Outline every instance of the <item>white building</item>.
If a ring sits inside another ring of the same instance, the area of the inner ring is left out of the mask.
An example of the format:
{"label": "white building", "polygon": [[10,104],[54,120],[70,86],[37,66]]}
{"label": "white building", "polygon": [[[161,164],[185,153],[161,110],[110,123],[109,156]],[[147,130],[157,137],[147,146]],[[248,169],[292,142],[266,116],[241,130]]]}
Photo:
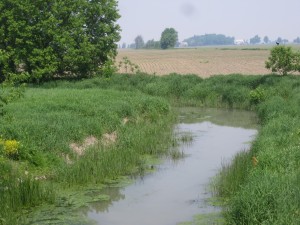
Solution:
{"label": "white building", "polygon": [[237,45],[246,45],[247,43],[247,41],[243,39],[238,39],[234,41],[234,44]]}
{"label": "white building", "polygon": [[183,48],[188,47],[188,43],[186,42],[180,42],[179,45],[179,47]]}

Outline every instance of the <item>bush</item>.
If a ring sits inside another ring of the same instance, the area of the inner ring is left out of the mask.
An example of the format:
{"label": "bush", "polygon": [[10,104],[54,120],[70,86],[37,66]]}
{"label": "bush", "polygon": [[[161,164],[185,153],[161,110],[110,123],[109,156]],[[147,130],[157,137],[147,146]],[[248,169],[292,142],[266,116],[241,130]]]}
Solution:
{"label": "bush", "polygon": [[300,56],[299,52],[293,52],[291,48],[292,47],[281,46],[277,46],[271,49],[271,54],[268,59],[269,60],[265,62],[265,66],[267,69],[271,69],[272,72],[277,72],[281,74],[282,75],[287,75],[287,73],[294,71],[300,71]]}
{"label": "bush", "polygon": [[250,103],[256,105],[259,103],[260,103],[265,100],[266,96],[264,89],[260,87],[258,87],[254,90],[250,91]]}

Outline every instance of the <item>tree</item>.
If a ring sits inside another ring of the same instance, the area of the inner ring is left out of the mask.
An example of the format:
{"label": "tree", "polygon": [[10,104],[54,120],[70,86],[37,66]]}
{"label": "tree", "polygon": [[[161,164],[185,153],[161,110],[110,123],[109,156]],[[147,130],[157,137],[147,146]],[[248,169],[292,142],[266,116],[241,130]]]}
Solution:
{"label": "tree", "polygon": [[31,0],[27,1],[19,0],[3,0],[0,4],[0,48],[8,56],[7,61],[7,65],[4,69],[0,66],[0,74],[6,74],[13,73],[17,74],[26,73],[30,74],[31,80],[43,80],[69,76],[76,77],[88,77],[94,75],[107,61],[111,60],[116,56],[117,42],[120,38],[119,32],[121,28],[115,23],[119,17],[117,6],[116,0],[67,0],[63,1],[49,0]]}
{"label": "tree", "polygon": [[136,49],[140,49],[144,47],[144,41],[142,36],[140,35],[138,35],[135,39],[135,47]]}
{"label": "tree", "polygon": [[261,42],[261,38],[257,35],[254,36],[254,37],[250,39],[250,44],[259,44]]}
{"label": "tree", "polygon": [[126,44],[127,43],[123,42],[122,47],[122,49],[125,49],[126,48]]}
{"label": "tree", "polygon": [[162,32],[160,41],[161,47],[162,49],[173,48],[174,48],[176,43],[178,40],[178,35],[177,31],[173,28],[167,28]]}
{"label": "tree", "polygon": [[277,43],[282,43],[283,41],[281,37],[278,37],[276,40]]}
{"label": "tree", "polygon": [[283,46],[276,46],[271,49],[271,53],[268,59],[269,60],[265,62],[265,65],[267,69],[271,69],[272,72],[278,72],[282,75],[286,75],[290,72],[295,71],[299,71],[300,73],[300,53],[298,52],[293,52],[291,47]]}
{"label": "tree", "polygon": [[299,44],[300,42],[300,37],[297,37],[297,38],[293,40],[293,42]]}
{"label": "tree", "polygon": [[136,44],[134,43],[132,43],[128,45],[128,48],[133,49],[137,48],[136,47]]}
{"label": "tree", "polygon": [[268,37],[269,36],[265,36],[263,40],[265,44],[268,44],[270,41]]}
{"label": "tree", "polygon": [[288,39],[284,39],[282,40],[283,44],[286,44],[290,41]]}
{"label": "tree", "polygon": [[148,40],[145,45],[144,48],[149,49],[159,49],[160,47],[160,41],[155,41],[153,38],[152,40]]}

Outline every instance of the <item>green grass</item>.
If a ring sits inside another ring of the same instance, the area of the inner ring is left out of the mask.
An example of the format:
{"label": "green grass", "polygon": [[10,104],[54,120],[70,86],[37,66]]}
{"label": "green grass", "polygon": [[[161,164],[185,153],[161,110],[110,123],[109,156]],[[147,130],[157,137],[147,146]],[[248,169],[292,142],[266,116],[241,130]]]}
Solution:
{"label": "green grass", "polygon": [[[153,97],[137,92],[129,92],[113,90],[104,90],[97,88],[86,89],[64,88],[49,89],[39,88],[29,88],[23,98],[5,107],[6,113],[0,120],[0,134],[4,140],[17,140],[22,144],[14,161],[0,152],[1,181],[0,186],[1,190],[0,197],[1,206],[8,210],[1,210],[0,215],[1,221],[5,224],[11,224],[18,218],[21,209],[49,202],[54,201],[56,192],[50,187],[53,183],[57,188],[92,183],[99,183],[109,179],[115,179],[122,175],[127,175],[142,171],[144,155],[154,155],[167,154],[169,145],[172,139],[172,126],[175,117],[171,111],[170,106],[166,100],[158,97]],[[92,136],[98,139],[98,143],[93,146],[80,157],[70,149],[70,143],[82,144],[86,138]],[[117,139],[107,147],[103,141],[103,135],[112,133],[116,133]],[[128,122],[124,123],[125,117]]]}
{"label": "green grass", "polygon": [[[11,139],[20,141],[21,147],[15,160],[11,159],[0,153],[1,179],[0,201],[6,210],[0,211],[0,221],[13,223],[24,208],[56,201],[60,198],[53,193],[49,182],[61,188],[89,183],[102,183],[109,179],[113,180],[122,175],[145,172],[145,155],[169,154],[175,158],[180,157],[180,153],[174,152],[170,146],[176,146],[176,139],[172,133],[172,127],[175,122],[172,106],[187,106],[235,108],[256,111],[261,125],[258,135],[252,146],[251,151],[239,153],[230,164],[224,165],[216,179],[215,193],[224,199],[226,204],[224,213],[227,224],[300,224],[300,214],[300,76],[244,76],[240,75],[216,76],[205,79],[192,75],[181,76],[177,74],[161,77],[151,75],[139,74],[137,75],[115,75],[110,78],[97,78],[78,81],[54,81],[37,86],[33,85],[27,88],[24,98],[10,104],[4,108],[6,114],[0,118],[0,133],[3,139]],[[86,137],[93,135],[100,141],[104,134],[116,132],[117,140],[114,144],[107,146],[100,142],[94,146],[79,158],[69,147],[70,143],[83,144]],[[28,180],[20,184],[14,182],[18,178],[28,176]],[[46,176],[46,181],[32,179],[38,176]],[[252,156],[258,160],[257,166],[252,163]],[[6,195],[3,189],[11,191],[11,195]],[[128,118],[128,123],[124,124],[124,118]],[[188,137],[184,137],[182,141],[188,141]],[[66,154],[71,162],[67,163]],[[24,198],[24,193],[31,198]],[[29,175],[23,175],[27,170]]]}

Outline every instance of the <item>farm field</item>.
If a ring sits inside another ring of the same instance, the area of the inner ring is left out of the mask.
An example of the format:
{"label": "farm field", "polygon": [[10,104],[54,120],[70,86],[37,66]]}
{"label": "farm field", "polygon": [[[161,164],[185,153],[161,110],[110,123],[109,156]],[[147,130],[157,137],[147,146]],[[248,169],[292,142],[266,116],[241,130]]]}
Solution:
{"label": "farm field", "polygon": [[[206,47],[182,49],[158,50],[145,50],[123,49],[119,49],[117,59],[116,57],[117,64],[126,56],[133,63],[139,66],[141,71],[149,74],[166,75],[171,73],[186,74],[195,74],[205,78],[214,75],[224,74],[224,75],[237,73],[245,75],[268,74],[271,72],[265,68],[265,63],[270,53],[269,49],[273,46],[250,46],[230,46],[228,47]],[[130,70],[123,67],[121,67],[118,72],[123,73],[130,72]]]}
{"label": "farm field", "polygon": [[[218,74],[231,74],[235,73],[251,75],[258,74],[266,74],[271,73],[264,66],[269,53],[269,49],[250,50],[244,50],[240,48],[193,48],[189,49],[156,50],[119,50],[117,58],[117,62],[122,61],[122,57],[127,57],[133,63],[139,66],[140,70],[146,73],[160,75],[166,75],[171,73],[186,74],[195,74],[203,77],[207,77]],[[125,74],[126,72],[125,67],[118,71]]]}

